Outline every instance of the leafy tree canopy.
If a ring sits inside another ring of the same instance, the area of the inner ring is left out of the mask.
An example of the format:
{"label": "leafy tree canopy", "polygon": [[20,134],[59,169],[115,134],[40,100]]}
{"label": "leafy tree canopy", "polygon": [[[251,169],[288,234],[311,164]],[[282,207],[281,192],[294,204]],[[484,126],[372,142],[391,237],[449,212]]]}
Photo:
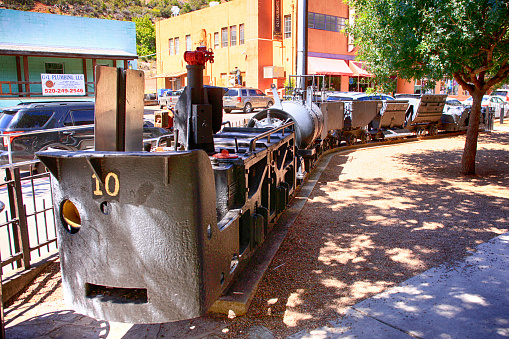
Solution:
{"label": "leafy tree canopy", "polygon": [[148,15],[141,18],[134,18],[133,20],[136,25],[136,32],[137,54],[140,56],[149,56],[144,59],[155,59],[154,53],[156,53],[156,45],[155,40],[156,38],[154,25],[150,19]]}
{"label": "leafy tree canopy", "polygon": [[462,161],[462,173],[475,174],[475,157],[482,96],[491,88],[505,80],[509,74],[509,0],[349,0],[349,5],[355,7],[356,15],[354,26],[348,30],[355,36],[355,43],[359,48],[358,57],[368,63],[368,67],[380,83],[388,83],[390,78],[396,74],[402,79],[426,79],[438,81],[446,77],[454,79],[473,96],[473,105],[465,149]]}
{"label": "leafy tree canopy", "polygon": [[509,76],[509,60],[509,2],[505,0],[387,0],[349,0],[356,11],[355,25],[351,31],[354,35],[356,44],[359,48],[358,57],[368,62],[371,71],[382,80],[387,80],[396,73],[402,79],[427,78],[431,80],[440,80],[444,77],[453,77],[472,93],[474,88],[485,91]]}

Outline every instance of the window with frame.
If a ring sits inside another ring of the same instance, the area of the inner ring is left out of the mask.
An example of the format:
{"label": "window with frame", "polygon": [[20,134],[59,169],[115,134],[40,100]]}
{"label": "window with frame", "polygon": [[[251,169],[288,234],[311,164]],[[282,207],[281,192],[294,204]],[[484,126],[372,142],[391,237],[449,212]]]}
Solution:
{"label": "window with frame", "polygon": [[65,119],[64,124],[64,126],[79,126],[83,125],[94,124],[94,110],[74,110],[69,113]]}
{"label": "window with frame", "polygon": [[326,17],[324,14],[320,14],[316,13],[315,16],[314,28],[324,30],[326,29]]}
{"label": "window with frame", "polygon": [[345,18],[316,13],[308,13],[308,27],[311,28],[330,31],[337,32],[341,32],[341,30],[345,28]]}
{"label": "window with frame", "polygon": [[288,15],[284,16],[284,38],[291,38],[291,33],[292,29],[291,24],[291,15]]}
{"label": "window with frame", "polygon": [[338,17],[337,20],[337,32],[341,32],[342,29],[343,31],[346,27],[346,20],[347,19]]}
{"label": "window with frame", "polygon": [[179,46],[179,38],[177,37],[175,37],[174,40],[175,53],[176,55],[179,54],[180,51]]}
{"label": "window with frame", "polygon": [[331,16],[327,15],[325,18],[326,22],[326,26],[325,30],[330,31],[336,31],[337,29],[336,18],[335,16]]}
{"label": "window with frame", "polygon": [[221,47],[228,47],[228,29],[225,27],[221,29]]}
{"label": "window with frame", "polygon": [[243,45],[245,43],[244,36],[244,24],[239,24],[239,45]]}
{"label": "window with frame", "polygon": [[219,48],[219,32],[215,32],[214,35],[214,48]]}
{"label": "window with frame", "polygon": [[192,49],[191,35],[187,35],[185,36],[186,46],[186,51],[191,51]]}
{"label": "window with frame", "polygon": [[237,31],[236,26],[230,26],[230,46],[236,46],[237,44]]}
{"label": "window with frame", "polygon": [[64,64],[62,63],[52,63],[46,62],[45,65],[45,73],[50,74],[64,74]]}
{"label": "window with frame", "polygon": [[173,55],[174,53],[174,41],[171,37],[169,40],[169,55]]}

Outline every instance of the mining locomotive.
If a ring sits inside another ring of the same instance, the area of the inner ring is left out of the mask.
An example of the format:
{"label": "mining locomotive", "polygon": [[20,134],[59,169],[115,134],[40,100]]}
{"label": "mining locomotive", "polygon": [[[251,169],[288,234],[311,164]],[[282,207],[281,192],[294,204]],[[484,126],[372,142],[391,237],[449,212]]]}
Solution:
{"label": "mining locomotive", "polygon": [[[99,319],[135,323],[169,322],[198,317],[205,314],[244,269],[248,261],[263,242],[288,204],[300,183],[312,169],[322,153],[344,141],[360,140],[365,143],[374,138],[407,133],[402,122],[409,102],[398,102],[388,105],[380,101],[353,103],[315,101],[313,87],[298,89],[293,100],[280,101],[274,89],[275,105],[255,115],[246,127],[226,127],[222,121],[222,104],[223,88],[203,86],[203,72],[206,62],[213,62],[213,52],[199,47],[196,51],[184,53],[187,64],[188,82],[175,108],[173,137],[160,152],[142,151],[143,97],[143,75],[137,71],[97,66],[95,151],[45,151],[37,155],[51,173],[63,285],[66,300],[76,311]],[[376,120],[369,129],[363,127]]]}

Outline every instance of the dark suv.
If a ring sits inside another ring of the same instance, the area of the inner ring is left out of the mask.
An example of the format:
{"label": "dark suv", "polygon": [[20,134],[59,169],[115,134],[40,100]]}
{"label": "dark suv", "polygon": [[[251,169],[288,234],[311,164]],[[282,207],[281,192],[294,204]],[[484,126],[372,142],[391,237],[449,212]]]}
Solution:
{"label": "dark suv", "polygon": [[[94,102],[41,102],[37,103],[23,103],[16,106],[3,109],[0,118],[0,133],[4,134],[41,131],[58,128],[88,125],[94,125]],[[67,150],[81,150],[94,149],[94,128],[90,126],[89,128],[53,131],[16,136],[4,136],[0,149],[0,166],[9,163],[8,152],[9,143],[11,144],[12,162],[30,161],[35,159],[35,152],[51,148]],[[155,127],[149,121],[144,123],[144,138],[156,138],[170,132],[165,129]]]}

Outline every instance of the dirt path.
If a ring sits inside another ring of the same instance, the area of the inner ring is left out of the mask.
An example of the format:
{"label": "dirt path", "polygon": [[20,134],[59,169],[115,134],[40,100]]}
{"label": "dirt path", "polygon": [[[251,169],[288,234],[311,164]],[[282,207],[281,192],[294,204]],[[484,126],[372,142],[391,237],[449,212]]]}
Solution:
{"label": "dirt path", "polygon": [[[464,136],[407,143],[393,146],[351,151],[333,156],[297,220],[290,230],[261,284],[247,316],[232,319],[208,318],[222,328],[213,334],[207,333],[196,337],[253,337],[253,328],[267,335],[284,338],[303,329],[315,328],[341,317],[347,308],[362,300],[440,264],[458,260],[468,255],[474,246],[509,230],[509,133],[505,132],[483,133],[479,138],[477,177],[464,177],[458,174],[464,141]],[[58,267],[53,267],[14,302],[14,306],[23,307],[41,302],[61,302],[62,294]]]}

